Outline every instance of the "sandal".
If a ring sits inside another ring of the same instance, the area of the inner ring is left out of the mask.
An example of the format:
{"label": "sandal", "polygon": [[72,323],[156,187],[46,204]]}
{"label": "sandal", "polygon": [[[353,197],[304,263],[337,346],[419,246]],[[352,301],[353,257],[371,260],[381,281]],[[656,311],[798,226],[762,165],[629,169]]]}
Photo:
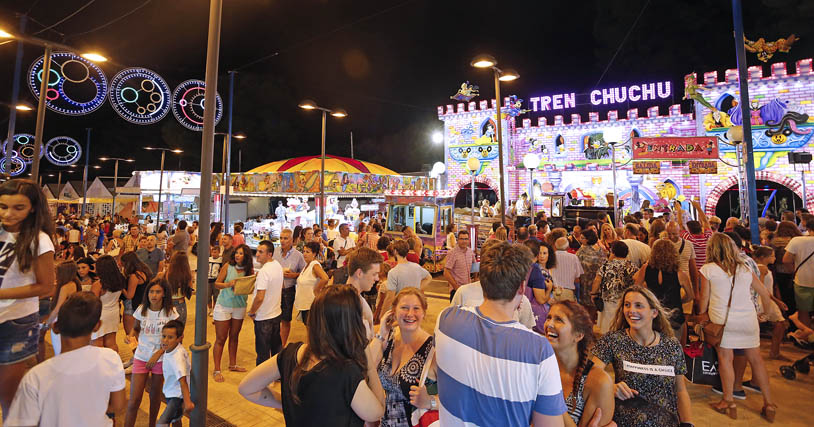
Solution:
{"label": "sandal", "polygon": [[765,419],[770,423],[773,423],[775,419],[777,408],[778,408],[776,404],[767,404],[769,405],[764,405],[761,411],[761,416]]}
{"label": "sandal", "polygon": [[711,408],[720,413],[727,415],[732,419],[737,420],[737,405],[732,401],[721,400],[720,402],[714,403],[709,404]]}
{"label": "sandal", "polygon": [[225,381],[225,379],[222,374],[221,371],[213,371],[212,377],[213,375],[213,380],[220,383]]}
{"label": "sandal", "polygon": [[242,367],[238,365],[228,366],[229,371],[238,372],[247,372],[247,369]]}

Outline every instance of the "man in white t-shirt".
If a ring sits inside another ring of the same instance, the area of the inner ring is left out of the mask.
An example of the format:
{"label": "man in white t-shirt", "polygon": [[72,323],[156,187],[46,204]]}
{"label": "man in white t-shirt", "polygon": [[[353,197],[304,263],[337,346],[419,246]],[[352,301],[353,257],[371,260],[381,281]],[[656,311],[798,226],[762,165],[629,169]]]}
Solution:
{"label": "man in white t-shirt", "polygon": [[387,277],[387,285],[388,297],[393,296],[406,287],[412,287],[420,289],[424,289],[432,280],[430,273],[424,268],[418,264],[408,261],[406,257],[409,252],[409,244],[404,240],[399,240],[393,243],[393,247],[397,263],[396,266],[389,271]]}
{"label": "man in white t-shirt", "polygon": [[339,226],[339,231],[340,235],[334,239],[334,242],[332,247],[336,253],[337,257],[337,267],[342,267],[345,263],[347,255],[350,252],[355,248],[355,243],[353,239],[349,237],[350,230],[348,224],[343,224]]}
{"label": "man in white t-shirt", "polygon": [[54,329],[60,336],[62,353],[32,368],[23,378],[18,388],[8,414],[4,414],[4,425],[11,426],[112,426],[114,421],[105,414],[123,411],[126,403],[124,370],[119,355],[111,349],[90,345],[91,333],[99,329],[102,306],[101,300],[90,292],[79,292],[70,296],[60,308]]}
{"label": "man in white t-shirt", "polygon": [[282,344],[280,333],[280,324],[282,316],[281,300],[283,285],[283,270],[281,264],[272,258],[274,251],[274,246],[271,241],[265,240],[258,245],[256,256],[257,262],[262,265],[257,275],[251,304],[247,314],[254,320],[255,338],[255,344],[257,353],[256,364],[259,365],[281,350]]}
{"label": "man in white t-shirt", "polygon": [[[814,254],[814,236],[798,236],[791,239],[785,249],[785,254],[782,261],[786,264],[793,265],[796,270],[794,278],[794,289],[795,301],[799,320],[809,328],[812,326],[812,322],[810,312],[814,310]],[[814,230],[814,219],[809,219],[805,225],[807,229]]]}
{"label": "man in white t-shirt", "polygon": [[624,238],[622,241],[628,246],[629,252],[626,259],[633,263],[635,267],[640,267],[650,259],[651,249],[647,244],[643,243],[637,239],[638,233],[638,226],[635,224],[629,223],[625,225]]}

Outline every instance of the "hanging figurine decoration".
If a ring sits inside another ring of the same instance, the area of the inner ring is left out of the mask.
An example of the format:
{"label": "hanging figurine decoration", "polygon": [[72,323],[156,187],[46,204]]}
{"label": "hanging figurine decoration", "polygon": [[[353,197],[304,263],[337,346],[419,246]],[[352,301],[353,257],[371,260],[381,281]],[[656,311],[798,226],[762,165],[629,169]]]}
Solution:
{"label": "hanging figurine decoration", "polygon": [[717,109],[709,103],[704,97],[701,93],[705,89],[699,86],[696,81],[694,74],[690,74],[685,77],[685,94],[683,99],[697,101],[702,105],[712,110]]}
{"label": "hanging figurine decoration", "polygon": [[459,101],[468,102],[479,95],[479,87],[476,85],[471,85],[468,80],[464,83],[462,83],[460,88],[455,95],[449,97],[451,99]]}
{"label": "hanging figurine decoration", "polygon": [[755,41],[748,40],[744,36],[745,49],[752,53],[756,53],[758,59],[764,63],[771,59],[775,52],[788,53],[791,47],[798,39],[795,34],[791,34],[788,38],[780,38],[772,42],[766,42],[764,38],[760,38]]}
{"label": "hanging figurine decoration", "polygon": [[504,114],[508,115],[510,117],[516,117],[529,111],[529,110],[522,108],[523,99],[520,99],[515,95],[510,96],[506,105],[502,110]]}

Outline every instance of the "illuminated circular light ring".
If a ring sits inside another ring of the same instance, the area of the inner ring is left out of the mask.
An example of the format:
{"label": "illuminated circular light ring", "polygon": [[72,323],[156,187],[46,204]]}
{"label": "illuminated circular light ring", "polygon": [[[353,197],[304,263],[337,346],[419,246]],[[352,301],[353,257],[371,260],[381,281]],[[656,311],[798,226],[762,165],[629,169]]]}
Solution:
{"label": "illuminated circular light ring", "polygon": [[66,136],[59,136],[49,140],[45,147],[45,157],[53,164],[59,166],[68,166],[76,163],[79,159],[81,157],[82,151],[80,144],[73,138]]}
{"label": "illuminated circular light ring", "polygon": [[[99,108],[106,101],[108,85],[106,76],[103,71],[91,61],[69,52],[54,52],[51,56],[51,74],[57,76],[57,81],[53,82],[50,76],[48,80],[49,91],[45,94],[47,100],[46,104],[49,109],[61,114],[74,116],[88,114]],[[34,96],[39,99],[43,70],[43,57],[39,57],[31,66],[29,70],[28,86]]]}
{"label": "illuminated circular light ring", "polygon": [[[34,154],[34,145],[35,139],[34,135],[22,133],[24,134],[15,134],[14,137],[15,145],[16,149],[12,148],[12,155],[18,157],[27,164],[31,164],[33,162]],[[8,147],[8,139],[3,142],[2,149],[4,155]],[[40,146],[40,158],[42,158],[45,152],[44,146]]]}
{"label": "illuminated circular light ring", "polygon": [[171,91],[165,80],[155,72],[145,68],[127,68],[116,74],[111,81],[109,95],[110,102],[114,109],[123,119],[135,124],[146,125],[155,123],[163,119],[168,113],[170,109]]}
{"label": "illuminated circular light ring", "polygon": [[[201,131],[203,128],[204,104],[205,82],[200,80],[187,80],[179,85],[172,94],[172,106],[173,114],[182,126],[194,131]],[[223,112],[223,104],[220,95],[216,93],[216,104],[215,125],[221,120]]]}
{"label": "illuminated circular light ring", "polygon": [[[24,172],[26,167],[26,163],[19,157],[13,156],[11,159],[11,167],[10,176],[19,176]],[[0,172],[6,173],[6,158],[4,157],[0,159]]]}

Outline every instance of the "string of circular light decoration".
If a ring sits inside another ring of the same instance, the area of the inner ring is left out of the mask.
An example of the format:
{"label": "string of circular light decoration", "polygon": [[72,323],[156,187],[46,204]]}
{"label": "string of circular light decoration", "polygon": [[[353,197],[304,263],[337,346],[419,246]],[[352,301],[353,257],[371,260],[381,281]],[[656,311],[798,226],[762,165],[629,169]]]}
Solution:
{"label": "string of circular light decoration", "polygon": [[[103,104],[107,96],[107,79],[103,71],[91,61],[69,52],[54,52],[51,56],[51,67],[48,79],[48,88],[45,94],[47,107],[53,111],[66,115],[83,115],[93,112]],[[36,98],[40,98],[40,87],[42,80],[44,55],[33,63],[29,70],[28,87]]]}
{"label": "string of circular light decoration", "polygon": [[[13,153],[19,157],[27,164],[32,164],[34,157],[34,142],[35,138],[34,135],[22,133],[24,134],[14,134],[14,144],[11,148]],[[4,140],[2,149],[4,155],[9,148],[8,145],[8,140]],[[42,158],[45,152],[45,147],[41,145],[39,157]]]}
{"label": "string of circular light decoration", "polygon": [[156,123],[165,117],[170,109],[171,92],[169,87],[164,79],[156,73],[148,69],[142,68],[128,68],[119,72],[110,81],[109,99],[112,107],[123,119],[134,124],[145,125]]}
{"label": "string of circular light decoration", "polygon": [[82,151],[80,144],[73,138],[66,136],[57,136],[48,141],[45,147],[45,157],[53,164],[59,166],[68,166],[76,163],[79,159],[81,157]]}
{"label": "string of circular light decoration", "polygon": [[[179,85],[174,91],[172,97],[172,108],[173,114],[182,126],[194,131],[201,131],[203,127],[205,82],[200,80],[187,80]],[[220,121],[223,113],[223,104],[220,95],[216,93],[216,106],[215,125]]]}
{"label": "string of circular light decoration", "polygon": [[[12,167],[10,173],[11,176],[17,176],[21,175],[24,171],[26,167],[26,163],[19,157],[18,157],[16,152],[13,152],[11,159]],[[6,160],[8,160],[4,157],[0,159],[0,172],[6,173]]]}

